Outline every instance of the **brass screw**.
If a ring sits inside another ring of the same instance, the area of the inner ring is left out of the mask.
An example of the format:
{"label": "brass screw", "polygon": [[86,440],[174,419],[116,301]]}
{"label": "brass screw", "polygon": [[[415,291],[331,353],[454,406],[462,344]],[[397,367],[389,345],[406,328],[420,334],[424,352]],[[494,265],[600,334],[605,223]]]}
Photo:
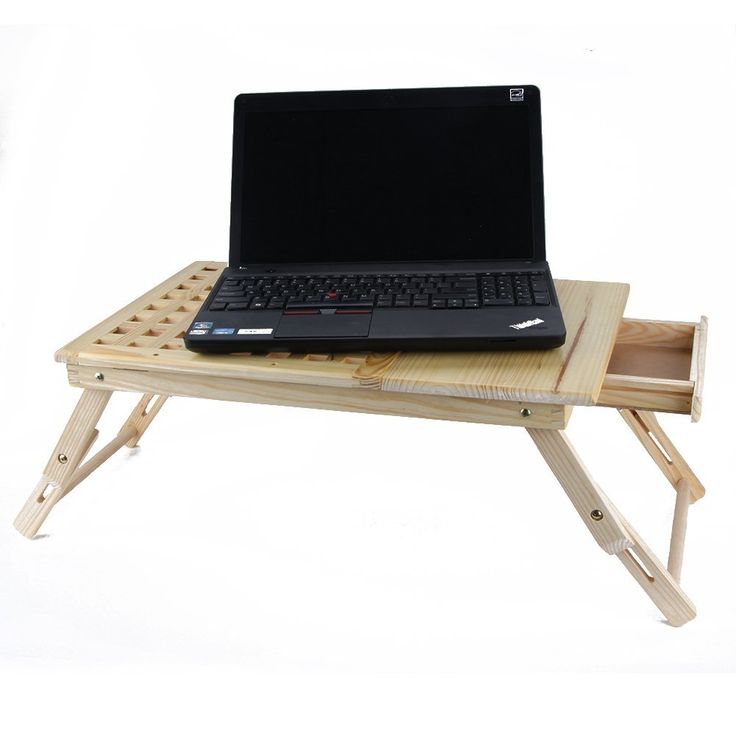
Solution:
{"label": "brass screw", "polygon": [[525,418],[526,418],[532,415],[532,410],[530,409],[525,407],[520,410],[520,415]]}
{"label": "brass screw", "polygon": [[63,464],[67,463],[68,459],[68,458],[64,453],[60,453],[57,457],[58,462],[62,464]]}
{"label": "brass screw", "polygon": [[593,520],[598,521],[602,520],[604,515],[602,511],[598,509],[595,509],[591,511],[590,515]]}
{"label": "brass screw", "polygon": [[103,381],[104,379],[104,375],[100,372],[96,372],[94,378],[99,381]]}

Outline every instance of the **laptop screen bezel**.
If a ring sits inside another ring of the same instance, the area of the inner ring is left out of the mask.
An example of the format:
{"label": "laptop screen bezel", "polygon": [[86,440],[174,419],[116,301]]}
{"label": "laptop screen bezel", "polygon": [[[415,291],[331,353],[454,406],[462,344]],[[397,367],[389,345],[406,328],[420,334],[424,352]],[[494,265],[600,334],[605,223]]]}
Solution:
{"label": "laptop screen bezel", "polygon": [[[245,133],[248,113],[252,111],[287,111],[343,109],[390,109],[422,107],[512,106],[526,105],[528,114],[532,239],[532,256],[507,260],[539,262],[546,260],[540,93],[536,86],[519,84],[506,86],[399,89],[374,90],[249,93],[240,94],[235,98],[234,109],[229,263],[231,267],[260,265],[248,259],[243,229],[244,194],[243,175]],[[523,89],[523,100],[511,101],[511,90]],[[489,255],[488,262],[500,261]]]}

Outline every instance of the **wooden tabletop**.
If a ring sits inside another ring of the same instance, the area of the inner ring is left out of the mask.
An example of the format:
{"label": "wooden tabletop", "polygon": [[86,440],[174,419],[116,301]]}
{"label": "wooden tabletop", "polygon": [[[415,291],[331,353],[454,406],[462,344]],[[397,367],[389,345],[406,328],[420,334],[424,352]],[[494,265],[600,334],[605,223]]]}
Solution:
{"label": "wooden tabletop", "polygon": [[572,405],[595,405],[619,329],[629,290],[628,284],[561,280],[555,282],[567,329],[567,343],[558,349],[537,351],[311,354],[273,353],[265,354],[209,355],[192,353],[184,348],[183,336],[226,263],[198,261],[191,264],[58,350],[55,359],[68,364],[70,376],[77,366],[205,375],[231,378],[401,392]]}

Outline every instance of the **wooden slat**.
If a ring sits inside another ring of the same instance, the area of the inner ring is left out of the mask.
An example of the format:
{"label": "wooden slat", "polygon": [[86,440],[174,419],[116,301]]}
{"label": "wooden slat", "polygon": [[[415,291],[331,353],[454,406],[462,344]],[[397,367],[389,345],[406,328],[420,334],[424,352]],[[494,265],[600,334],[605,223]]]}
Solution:
{"label": "wooden slat", "polygon": [[617,344],[657,345],[675,349],[690,349],[692,346],[695,323],[670,321],[661,321],[624,318],[621,322],[616,340]]}
{"label": "wooden slat", "polygon": [[[435,395],[418,395],[331,386],[303,385],[297,383],[264,381],[251,381],[229,377],[211,376],[194,373],[186,374],[113,369],[105,369],[103,383],[95,378],[96,369],[84,366],[70,366],[69,374],[71,385],[97,387],[102,385],[110,390],[114,389],[172,395],[266,404],[379,414],[527,427],[565,428],[572,408],[566,406],[525,402],[483,400]],[[523,416],[522,409],[530,409],[531,415]]]}
{"label": "wooden slat", "polygon": [[695,327],[693,340],[691,370],[689,378],[693,383],[693,392],[691,418],[693,422],[697,422],[701,418],[703,389],[705,366],[705,358],[707,339],[708,322],[707,317],[702,316],[699,324]]}
{"label": "wooden slat", "polygon": [[647,377],[607,374],[596,404],[600,406],[637,409],[675,413],[689,414],[691,409],[693,386],[692,382],[666,379],[655,379]]}

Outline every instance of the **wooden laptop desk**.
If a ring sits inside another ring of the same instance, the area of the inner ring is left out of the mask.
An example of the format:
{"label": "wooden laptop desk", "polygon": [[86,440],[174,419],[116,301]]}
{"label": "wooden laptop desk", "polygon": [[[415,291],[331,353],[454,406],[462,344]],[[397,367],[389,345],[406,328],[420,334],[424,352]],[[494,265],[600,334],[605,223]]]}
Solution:
{"label": "wooden laptop desk", "polygon": [[[25,537],[33,538],[54,505],[123,446],[134,447],[170,395],[525,427],[597,543],[610,555],[615,555],[672,625],[679,626],[696,616],[696,608],[679,585],[689,504],[702,497],[705,489],[659,425],[654,411],[688,414],[697,422],[700,413],[707,323],[660,322],[622,318],[629,288],[627,284],[569,281],[555,282],[568,331],[566,345],[555,350],[514,352],[302,354],[279,353],[220,356],[191,353],[184,348],[183,335],[225,264],[196,261],[56,352],[56,359],[67,364],[69,383],[84,389],[37,485],[14,522]],[[594,481],[564,433],[573,405],[615,407],[676,491],[669,560],[664,566]],[[96,426],[114,390],[144,394],[115,438],[83,463],[98,434]]]}

